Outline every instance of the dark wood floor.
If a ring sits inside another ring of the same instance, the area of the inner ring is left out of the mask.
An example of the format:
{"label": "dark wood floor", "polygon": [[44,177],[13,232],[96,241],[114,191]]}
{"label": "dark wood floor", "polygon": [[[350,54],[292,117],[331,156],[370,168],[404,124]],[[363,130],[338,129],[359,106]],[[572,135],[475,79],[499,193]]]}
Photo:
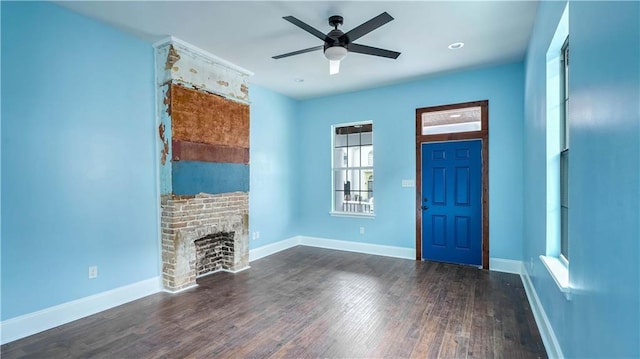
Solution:
{"label": "dark wood floor", "polygon": [[546,355],[519,277],[515,275],[484,271],[476,268],[428,262],[420,262],[299,246],[251,263],[252,269],[236,274],[218,273],[200,279],[198,288],[175,295],[161,293],[1,346],[1,358],[31,357],[36,358],[291,358],[357,358],[540,358]]}

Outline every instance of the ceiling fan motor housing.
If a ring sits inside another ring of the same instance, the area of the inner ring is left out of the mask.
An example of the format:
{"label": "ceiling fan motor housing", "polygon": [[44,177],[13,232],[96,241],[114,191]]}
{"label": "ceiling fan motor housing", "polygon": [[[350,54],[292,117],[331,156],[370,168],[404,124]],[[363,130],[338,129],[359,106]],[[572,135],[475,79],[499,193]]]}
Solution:
{"label": "ceiling fan motor housing", "polygon": [[324,46],[324,50],[325,50],[330,47],[337,46],[347,48],[348,46],[349,41],[348,37],[344,36],[343,38],[344,33],[340,30],[336,29],[330,31],[326,36],[334,40],[334,42],[333,43],[329,43],[325,41]]}

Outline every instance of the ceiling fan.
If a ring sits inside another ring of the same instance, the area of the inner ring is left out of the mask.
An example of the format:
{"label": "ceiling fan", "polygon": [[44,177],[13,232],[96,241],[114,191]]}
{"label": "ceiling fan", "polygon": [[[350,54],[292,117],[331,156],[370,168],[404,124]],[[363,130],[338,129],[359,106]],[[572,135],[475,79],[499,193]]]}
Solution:
{"label": "ceiling fan", "polygon": [[330,75],[337,74],[339,70],[340,61],[350,52],[358,53],[396,59],[402,53],[359,44],[352,42],[393,20],[393,17],[386,12],[383,13],[375,17],[345,33],[338,29],[338,26],[343,24],[343,17],[336,15],[329,17],[328,23],[335,28],[325,35],[320,31],[292,16],[285,16],[284,19],[324,41],[324,45],[317,46],[275,56],[272,59],[278,59],[322,49],[326,58],[330,61]]}

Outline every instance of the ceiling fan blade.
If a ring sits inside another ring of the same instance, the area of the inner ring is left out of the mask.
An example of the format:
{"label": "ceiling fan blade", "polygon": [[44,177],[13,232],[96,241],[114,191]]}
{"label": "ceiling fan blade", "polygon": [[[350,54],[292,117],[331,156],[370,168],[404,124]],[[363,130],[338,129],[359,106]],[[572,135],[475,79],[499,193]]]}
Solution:
{"label": "ceiling fan blade", "polygon": [[380,27],[394,19],[393,17],[386,12],[383,13],[373,18],[351,30],[346,33],[340,37],[340,42],[348,38],[350,41],[354,41],[372,31]]}
{"label": "ceiling fan blade", "polygon": [[330,75],[338,74],[339,72],[340,64],[340,60],[330,60]]}
{"label": "ceiling fan blade", "polygon": [[319,50],[323,48],[323,45],[318,45],[320,46],[317,46],[292,52],[279,55],[271,57],[274,59],[278,59],[282,58],[296,55],[313,51]]}
{"label": "ceiling fan blade", "polygon": [[352,43],[348,47],[348,51],[358,53],[383,57],[396,59],[402,53],[398,52],[392,51],[369,46]]}
{"label": "ceiling fan blade", "polygon": [[304,30],[318,38],[332,45],[335,41],[327,36],[325,34],[309,25],[298,19],[292,16],[286,16],[282,18]]}

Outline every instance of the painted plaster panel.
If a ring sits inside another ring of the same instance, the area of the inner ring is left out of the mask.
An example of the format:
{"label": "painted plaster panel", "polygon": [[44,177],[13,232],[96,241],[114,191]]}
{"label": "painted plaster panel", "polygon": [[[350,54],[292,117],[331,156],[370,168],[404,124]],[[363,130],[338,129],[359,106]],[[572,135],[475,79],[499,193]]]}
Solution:
{"label": "painted plaster panel", "polygon": [[228,163],[216,163],[192,161],[179,161],[173,163],[172,184],[173,182],[173,193],[177,195],[194,195],[200,193],[218,194],[232,192],[249,192],[249,166],[244,164]]}

